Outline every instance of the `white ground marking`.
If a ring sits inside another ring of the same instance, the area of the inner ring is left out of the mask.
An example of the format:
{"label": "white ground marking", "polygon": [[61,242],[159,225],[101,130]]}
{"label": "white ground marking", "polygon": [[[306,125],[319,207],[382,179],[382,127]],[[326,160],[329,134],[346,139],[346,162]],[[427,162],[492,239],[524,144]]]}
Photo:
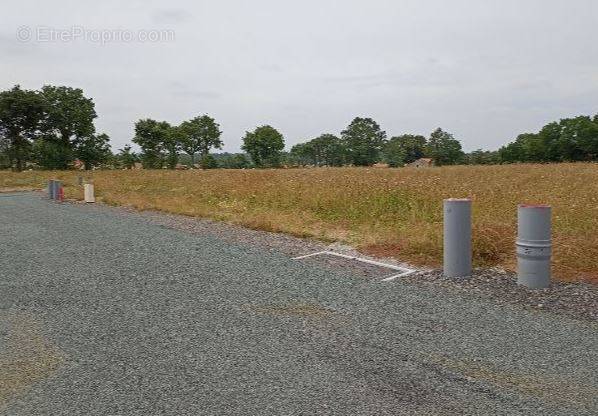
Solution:
{"label": "white ground marking", "polygon": [[330,255],[361,262],[398,271],[402,272],[401,273],[379,280],[382,282],[386,282],[394,280],[399,277],[403,277],[416,272],[416,270],[408,268],[380,262],[364,258],[357,257],[334,252],[332,251],[321,251],[306,255],[293,258],[293,260],[299,260],[320,255]]}

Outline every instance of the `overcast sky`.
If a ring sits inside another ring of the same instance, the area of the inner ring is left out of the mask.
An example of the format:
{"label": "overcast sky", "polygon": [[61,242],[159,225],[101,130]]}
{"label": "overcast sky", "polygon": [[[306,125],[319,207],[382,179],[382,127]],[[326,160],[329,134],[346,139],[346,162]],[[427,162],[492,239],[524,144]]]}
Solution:
{"label": "overcast sky", "polygon": [[[598,0],[413,0],[355,0],[149,1],[65,1],[3,0],[0,9],[0,90],[16,84],[36,90],[45,84],[79,87],[96,102],[98,130],[110,134],[114,151],[132,140],[134,121],[147,117],[176,123],[207,112],[221,124],[226,151],[238,151],[245,131],[267,123],[283,132],[288,147],[326,132],[338,134],[356,116],[373,117],[390,136],[406,133],[428,134],[439,125],[461,140],[466,150],[480,148],[495,149],[524,131],[536,131],[548,122],[572,115],[598,113]],[[67,39],[47,41],[51,33],[66,33]],[[155,42],[138,40],[144,36],[163,36]],[[102,44],[97,37],[112,37]]]}

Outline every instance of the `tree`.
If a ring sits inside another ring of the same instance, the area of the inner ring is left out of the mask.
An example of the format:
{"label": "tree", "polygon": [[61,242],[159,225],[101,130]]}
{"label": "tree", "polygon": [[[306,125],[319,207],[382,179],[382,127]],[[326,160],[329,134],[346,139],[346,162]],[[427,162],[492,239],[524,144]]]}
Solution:
{"label": "tree", "polygon": [[200,165],[202,169],[213,169],[218,168],[218,163],[215,157],[209,153],[202,156],[200,161]]}
{"label": "tree", "polygon": [[[560,121],[558,135],[555,140],[554,150],[553,152],[558,154],[560,160],[567,161],[598,160],[598,123],[587,116],[580,116],[573,118],[567,118]],[[544,127],[540,132],[540,135],[545,136]]]}
{"label": "tree", "polygon": [[478,149],[466,155],[466,163],[472,165],[486,165],[495,164],[499,163],[499,155],[497,151],[485,151],[481,149]]}
{"label": "tree", "polygon": [[246,169],[251,167],[251,164],[247,157],[243,154],[238,154],[232,155],[229,166],[230,168],[239,169]]}
{"label": "tree", "polygon": [[166,166],[170,169],[175,169],[178,162],[179,157],[179,153],[181,149],[181,145],[183,138],[183,134],[180,128],[175,126],[170,126],[167,122],[163,122],[163,127],[166,131],[164,136],[163,143],[164,148],[167,152],[166,159]]}
{"label": "tree", "polygon": [[11,162],[8,156],[8,151],[10,144],[9,140],[6,138],[0,133],[0,169],[4,169],[11,168]]}
{"label": "tree", "polygon": [[523,142],[526,140],[525,137],[534,134],[528,133],[520,134],[515,141],[504,146],[499,149],[499,158],[502,163],[511,163],[527,161],[527,158],[523,146]]}
{"label": "tree", "polygon": [[62,143],[51,139],[39,138],[32,144],[32,157],[39,166],[45,169],[54,170],[62,170],[67,168],[74,158],[74,154],[71,146],[66,146]]}
{"label": "tree", "polygon": [[587,161],[598,160],[598,115],[593,118],[586,116],[577,116],[579,117],[562,119],[558,122],[552,122],[546,125],[537,133],[527,133],[518,135],[516,140],[504,146],[499,150],[500,160],[505,163],[522,162],[551,162],[574,161]]}
{"label": "tree", "polygon": [[0,140],[6,149],[6,155],[10,164],[18,171],[24,170],[25,162],[30,159],[31,154],[32,140],[36,139],[39,135],[40,124],[44,117],[46,107],[43,99],[38,92],[29,90],[22,90],[18,84],[10,90],[0,92]]}
{"label": "tree", "polygon": [[434,160],[434,164],[437,166],[458,164],[462,162],[464,158],[464,154],[462,150],[460,142],[454,138],[451,134],[444,131],[440,128],[437,128],[431,135],[426,147],[426,155]]}
{"label": "tree", "polygon": [[166,122],[161,122],[151,119],[144,119],[138,121],[135,125],[135,136],[132,141],[138,145],[142,150],[141,158],[143,165],[146,169],[158,169],[163,167],[165,155],[164,156],[165,144],[169,139],[171,134],[171,126]]}
{"label": "tree", "polygon": [[384,156],[384,160],[388,163],[389,167],[402,167],[406,162],[406,153],[399,139],[393,136],[385,145],[383,151]]}
{"label": "tree", "polygon": [[347,151],[350,160],[356,166],[370,166],[379,161],[380,153],[385,143],[386,134],[375,121],[370,118],[362,118],[356,117],[342,133],[342,139]]}
{"label": "tree", "polygon": [[193,166],[195,153],[200,153],[202,158],[206,156],[212,148],[221,149],[223,144],[220,138],[222,133],[219,125],[215,120],[207,115],[203,115],[184,122],[179,126],[182,133],[182,139],[181,144],[182,148],[191,158],[191,163]]}
{"label": "tree", "polygon": [[84,96],[82,90],[63,86],[59,87],[46,85],[39,91],[31,91],[23,90],[17,85],[10,90],[0,93],[0,140],[8,144],[7,155],[11,163],[18,170],[22,170],[26,161],[33,157],[39,166],[51,169],[66,169],[76,154],[75,148],[78,142],[92,137],[95,132],[93,120],[97,117],[92,100]]}
{"label": "tree", "polygon": [[214,155],[218,163],[218,166],[225,169],[243,169],[251,167],[250,162],[245,154],[239,153],[232,154],[228,153],[221,153]]}
{"label": "tree", "polygon": [[47,144],[39,147],[51,149],[55,156],[51,158],[42,157],[38,162],[45,168],[44,161],[51,160],[52,168],[66,169],[74,156],[75,142],[85,137],[89,138],[95,133],[94,120],[97,116],[94,103],[91,99],[84,96],[81,89],[62,86],[58,87],[47,85],[42,88],[40,93],[44,101],[46,113],[40,125],[42,137]]}
{"label": "tree", "polygon": [[86,137],[80,138],[75,141],[75,156],[84,163],[85,170],[89,170],[96,166],[97,166],[108,161],[112,155],[109,142],[109,136],[103,133],[101,134],[92,134]]}
{"label": "tree", "polygon": [[306,142],[294,145],[291,149],[289,153],[289,162],[294,165],[296,164],[301,166],[312,165],[317,165],[317,160],[314,149],[311,142]]}
{"label": "tree", "polygon": [[136,153],[132,152],[131,145],[125,145],[123,149],[120,149],[116,157],[120,165],[121,166],[127,169],[131,169],[134,165],[139,159]]}
{"label": "tree", "polygon": [[341,166],[345,163],[346,155],[346,150],[340,138],[332,134],[323,134],[318,137],[310,141],[315,157],[315,164],[318,166],[326,165],[327,166]]}
{"label": "tree", "polygon": [[388,142],[396,142],[395,147],[395,151],[404,154],[403,162],[406,164],[411,163],[425,156],[427,141],[425,137],[420,135],[404,134],[404,135],[392,137]]}
{"label": "tree", "polygon": [[242,149],[248,153],[257,167],[276,167],[280,166],[281,154],[284,148],[284,138],[276,129],[268,125],[258,127],[252,132],[247,132],[243,140],[243,144]]}

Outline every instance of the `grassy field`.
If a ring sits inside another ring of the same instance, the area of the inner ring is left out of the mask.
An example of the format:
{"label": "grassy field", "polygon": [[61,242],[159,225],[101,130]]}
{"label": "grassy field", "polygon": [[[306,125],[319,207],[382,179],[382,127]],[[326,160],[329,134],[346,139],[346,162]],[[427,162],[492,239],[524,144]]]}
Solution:
{"label": "grassy field", "polygon": [[[553,206],[554,272],[560,280],[581,280],[598,282],[598,164],[560,164],[556,165],[464,166],[422,169],[405,168],[399,169],[335,168],[271,170],[153,171],[99,171],[88,174],[95,182],[98,199],[109,204],[130,206],[143,210],[152,209],[237,223],[253,228],[350,243],[366,253],[382,256],[391,256],[415,264],[438,266],[442,260],[442,199],[450,197],[472,197],[474,202],[474,260],[477,265],[499,265],[511,270],[515,267],[514,242],[516,231],[516,207],[518,203],[545,203]],[[47,178],[54,177],[64,179],[66,197],[82,199],[82,189],[76,185],[80,172],[34,172],[14,173],[0,171],[0,189],[27,189],[43,187]]]}

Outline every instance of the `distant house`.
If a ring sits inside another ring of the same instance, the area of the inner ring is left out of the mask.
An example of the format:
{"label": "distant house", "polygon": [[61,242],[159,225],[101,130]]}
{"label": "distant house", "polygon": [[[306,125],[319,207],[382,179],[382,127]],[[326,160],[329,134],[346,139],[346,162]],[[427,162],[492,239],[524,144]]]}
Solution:
{"label": "distant house", "polygon": [[429,158],[421,158],[417,160],[407,165],[407,166],[412,167],[420,168],[425,167],[430,167],[434,166],[434,162],[433,159]]}
{"label": "distant house", "polygon": [[389,166],[389,164],[387,163],[377,163],[372,166],[375,168],[388,168]]}
{"label": "distant house", "polygon": [[79,170],[84,170],[85,168],[84,162],[79,159],[75,159],[72,163],[74,169]]}

